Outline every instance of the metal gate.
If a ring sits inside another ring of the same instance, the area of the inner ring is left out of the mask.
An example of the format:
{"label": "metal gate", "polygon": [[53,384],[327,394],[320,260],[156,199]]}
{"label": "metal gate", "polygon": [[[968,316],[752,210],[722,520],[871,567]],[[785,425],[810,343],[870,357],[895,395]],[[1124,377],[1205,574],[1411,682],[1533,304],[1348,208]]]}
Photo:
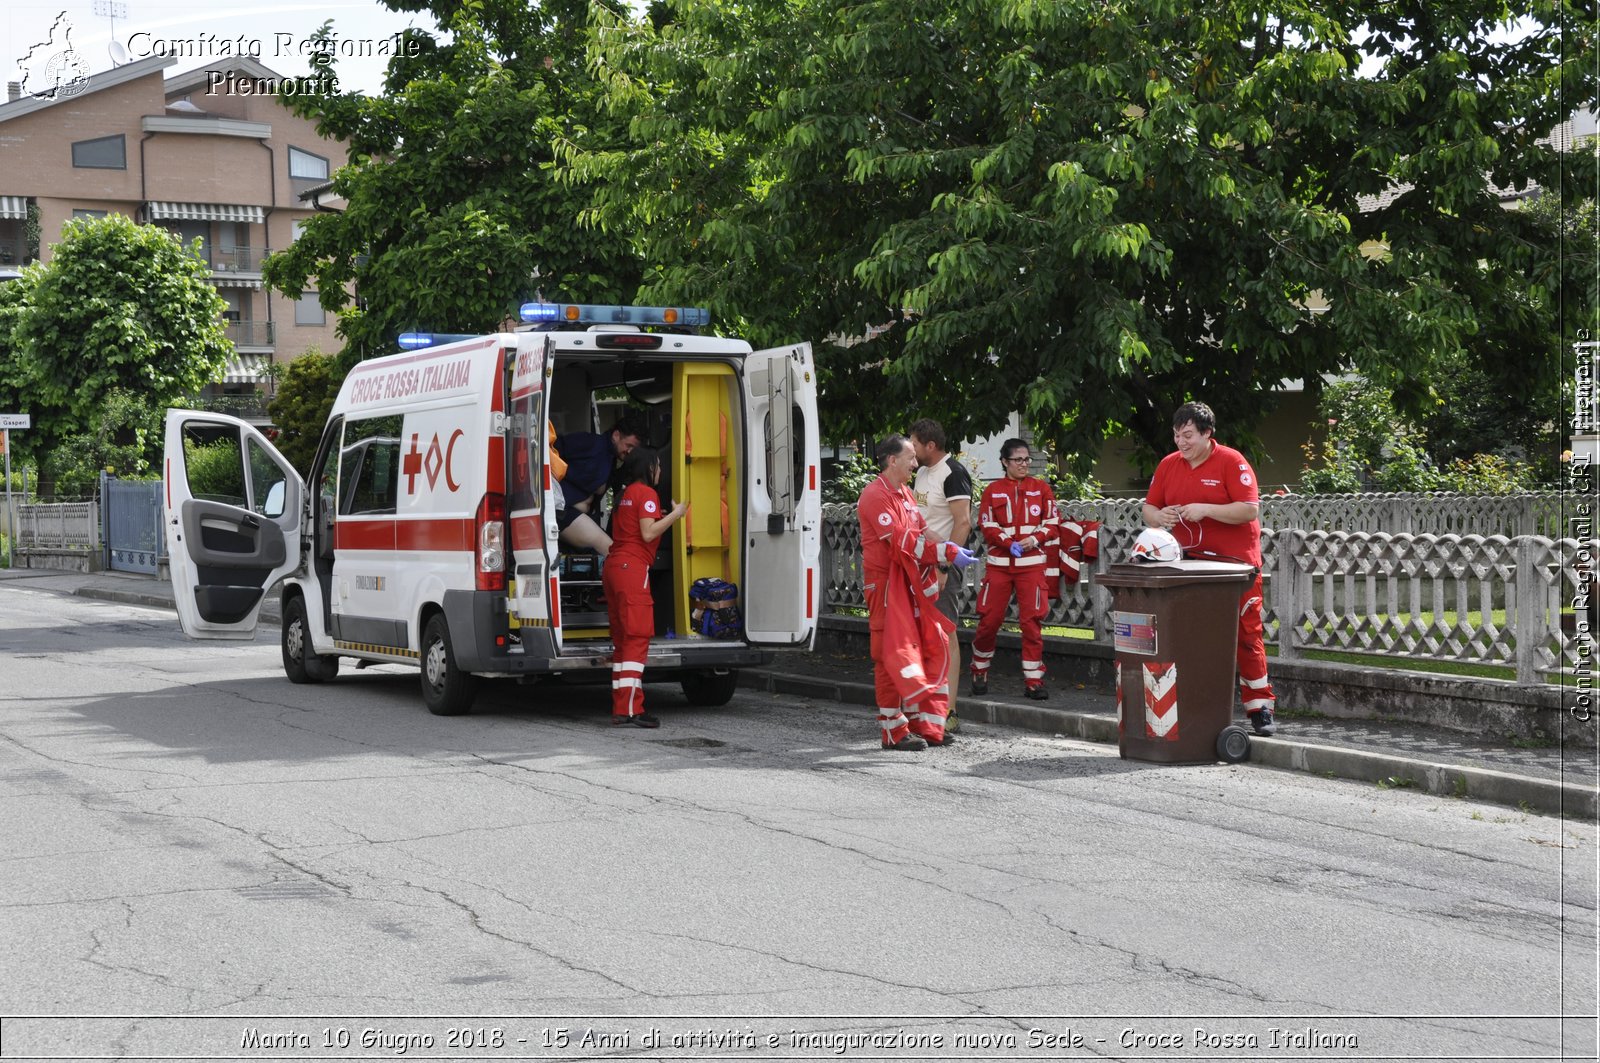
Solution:
{"label": "metal gate", "polygon": [[158,572],[158,563],[165,555],[165,539],[162,526],[161,483],[120,481],[107,476],[102,478],[106,543],[109,569],[154,574]]}

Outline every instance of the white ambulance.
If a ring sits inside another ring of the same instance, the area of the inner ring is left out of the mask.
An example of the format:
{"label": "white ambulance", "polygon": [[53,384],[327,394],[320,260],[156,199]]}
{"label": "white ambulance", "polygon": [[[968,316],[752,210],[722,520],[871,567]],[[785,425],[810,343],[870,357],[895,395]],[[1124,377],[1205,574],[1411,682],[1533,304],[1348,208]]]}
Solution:
{"label": "white ambulance", "polygon": [[[252,639],[264,597],[281,580],[282,658],[290,681],[310,684],[335,678],[341,659],[420,666],[424,701],[438,715],[468,712],[479,677],[609,679],[611,646],[594,554],[565,552],[555,519],[561,493],[548,464],[549,433],[609,432],[613,411],[626,408],[649,429],[643,442],[663,450],[662,497],[689,502],[689,515],[664,539],[651,575],[658,616],[645,679],[679,681],[690,703],[719,706],[733,696],[738,669],[771,662],[773,650],[810,648],[821,598],[819,562],[821,522],[816,381],[810,344],[756,352],[744,341],[696,334],[709,317],[700,309],[530,303],[519,331],[474,337],[410,337],[410,351],[362,362],[349,373],[333,406],[308,481],[303,479],[260,431],[240,419],[216,413],[172,409],[167,413],[164,464],[165,515],[170,571],[183,630],[200,639]],[[704,577],[736,585],[743,628],[698,635],[691,586]]]}

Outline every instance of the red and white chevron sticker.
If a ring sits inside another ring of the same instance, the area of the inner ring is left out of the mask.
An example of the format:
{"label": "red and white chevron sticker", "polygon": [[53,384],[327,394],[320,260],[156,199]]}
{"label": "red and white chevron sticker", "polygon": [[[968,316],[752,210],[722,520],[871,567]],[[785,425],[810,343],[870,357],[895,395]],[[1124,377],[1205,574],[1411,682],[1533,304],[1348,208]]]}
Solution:
{"label": "red and white chevron sticker", "polygon": [[1142,664],[1144,683],[1146,737],[1176,741],[1179,736],[1179,722],[1177,692],[1177,670],[1174,662],[1148,662]]}

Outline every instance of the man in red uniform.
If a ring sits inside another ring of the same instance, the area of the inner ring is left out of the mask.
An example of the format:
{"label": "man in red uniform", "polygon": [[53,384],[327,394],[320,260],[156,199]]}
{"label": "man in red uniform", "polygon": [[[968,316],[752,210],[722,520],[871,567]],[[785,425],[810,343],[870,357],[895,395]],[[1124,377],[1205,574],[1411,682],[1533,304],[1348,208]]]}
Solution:
{"label": "man in red uniform", "polygon": [[1240,697],[1255,733],[1265,735],[1275,734],[1274,695],[1269,683],[1263,637],[1261,561],[1258,487],[1253,469],[1241,453],[1214,441],[1215,415],[1207,404],[1192,401],[1181,406],[1173,416],[1175,451],[1159,463],[1143,506],[1143,518],[1147,526],[1169,530],[1185,550],[1185,556],[1244,562],[1255,566],[1258,574],[1240,597],[1237,657]]}
{"label": "man in red uniform", "polygon": [[911,441],[894,434],[880,444],[875,455],[882,473],[863,490],[857,505],[862,544],[862,568],[867,601],[881,741],[885,749],[913,751],[952,743],[954,736],[945,731],[948,703],[949,636],[954,624],[936,607],[941,584],[938,566],[942,563],[965,568],[976,556],[953,541],[938,542],[929,533],[908,486],[918,464]]}
{"label": "man in red uniform", "polygon": [[1057,537],[1058,516],[1053,491],[1046,482],[1030,475],[1031,453],[1028,444],[1020,438],[1009,438],[1000,447],[1005,476],[987,485],[979,502],[979,525],[987,547],[985,574],[977,605],[980,620],[974,636],[971,681],[973,694],[986,693],[998,633],[1014,593],[1017,599],[1022,638],[1021,661],[1027,698],[1046,700],[1041,622],[1048,609],[1047,562]]}

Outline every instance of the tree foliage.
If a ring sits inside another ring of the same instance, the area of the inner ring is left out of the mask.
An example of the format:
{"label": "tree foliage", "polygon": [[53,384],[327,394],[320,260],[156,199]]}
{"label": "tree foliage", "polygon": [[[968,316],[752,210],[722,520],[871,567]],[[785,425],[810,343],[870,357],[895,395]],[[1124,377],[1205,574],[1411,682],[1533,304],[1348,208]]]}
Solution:
{"label": "tree foliage", "polygon": [[[630,136],[606,151],[566,144],[572,177],[595,189],[594,218],[610,232],[634,235],[648,264],[646,299],[700,304],[756,340],[832,337],[818,357],[834,437],[901,426],[913,413],[937,415],[957,436],[991,432],[1021,408],[1043,444],[1091,458],[1107,431],[1132,431],[1156,455],[1168,449],[1170,411],[1189,397],[1210,401],[1225,425],[1253,425],[1267,409],[1277,380],[1358,370],[1413,413],[1437,405],[1438,366],[1456,356],[1493,371],[1510,396],[1551,389],[1560,373],[1560,257],[1548,218],[1500,207],[1498,189],[1594,185],[1594,157],[1540,142],[1576,107],[1595,102],[1594,43],[1579,5],[1557,0],[1355,0],[1209,4],[1132,0],[1087,4],[960,0],[667,0],[649,21],[602,23],[593,64]],[[1494,31],[1519,20],[1531,30],[1512,41]]]}
{"label": "tree foliage", "polygon": [[638,278],[632,252],[622,241],[596,240],[576,224],[587,197],[552,180],[553,145],[558,138],[587,139],[598,116],[591,79],[585,71],[584,3],[568,0],[530,5],[520,0],[384,0],[390,9],[431,13],[448,34],[407,31],[415,55],[402,52],[390,60],[383,97],[307,92],[282,97],[286,106],[318,121],[321,133],[345,141],[351,161],[333,175],[334,191],[349,204],[343,212],[319,214],[306,222],[295,244],[266,261],[266,282],[289,295],[315,288],[325,309],[338,312],[344,364],[391,350],[398,334],[412,330],[471,333],[493,331],[534,295],[602,302],[630,296]]}
{"label": "tree foliage", "polygon": [[1362,378],[1334,383],[1322,392],[1321,411],[1326,421],[1326,436],[1303,447],[1307,461],[1299,487],[1309,493],[1348,493],[1370,489],[1397,492],[1445,490],[1478,494],[1503,494],[1538,486],[1535,470],[1528,463],[1491,452],[1462,453],[1430,441],[1426,427],[1396,409],[1391,392]]}
{"label": "tree foliage", "polygon": [[[234,348],[226,337],[221,315],[226,305],[208,279],[208,269],[196,251],[163,229],[111,215],[68,222],[49,262],[29,267],[22,278],[0,287],[0,406],[32,413],[32,429],[14,438],[37,457],[45,456],[70,435],[113,429],[127,435],[138,416],[106,417],[118,392],[146,410],[159,409],[219,378]],[[122,437],[116,443],[129,446],[134,440]]]}
{"label": "tree foliage", "polygon": [[281,373],[274,397],[268,404],[268,414],[280,432],[273,442],[277,448],[305,478],[309,478],[318,444],[345,374],[338,371],[335,358],[313,348],[286,365]]}

